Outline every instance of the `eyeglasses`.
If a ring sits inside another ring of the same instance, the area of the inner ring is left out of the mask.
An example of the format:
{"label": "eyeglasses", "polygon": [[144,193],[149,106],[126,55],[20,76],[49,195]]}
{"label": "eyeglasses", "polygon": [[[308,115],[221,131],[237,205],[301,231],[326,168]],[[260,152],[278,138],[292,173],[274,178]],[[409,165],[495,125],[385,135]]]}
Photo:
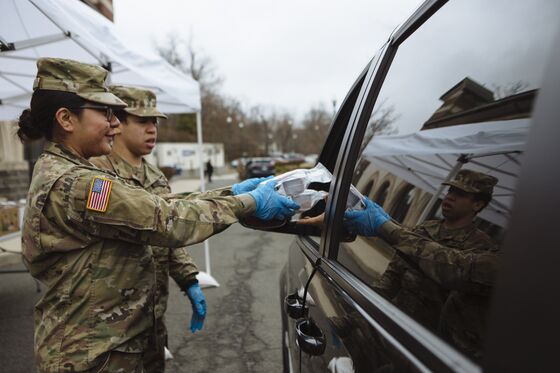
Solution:
{"label": "eyeglasses", "polygon": [[78,109],[89,109],[101,111],[105,111],[106,120],[110,123],[114,115],[114,111],[112,107],[103,105],[83,105],[77,108]]}

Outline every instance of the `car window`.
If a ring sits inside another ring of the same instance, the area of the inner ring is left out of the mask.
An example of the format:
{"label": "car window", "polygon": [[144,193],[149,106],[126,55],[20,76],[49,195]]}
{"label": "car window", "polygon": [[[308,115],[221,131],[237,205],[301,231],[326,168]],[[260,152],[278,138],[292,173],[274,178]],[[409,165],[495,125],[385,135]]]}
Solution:
{"label": "car window", "polygon": [[[370,64],[376,64],[379,54],[377,54],[370,62],[364,71],[360,75],[352,87],[337,113],[328,135],[321,153],[317,161],[332,173],[334,169],[338,154],[336,150],[340,150],[346,129],[349,126],[352,113],[365,79],[365,75]],[[326,204],[326,200],[318,202],[312,209],[294,218],[301,220],[311,218],[320,219],[324,216]],[[318,249],[320,244],[323,224],[316,225],[310,224],[303,235],[308,237],[312,241],[317,243],[316,249]],[[330,184],[322,183],[311,183],[308,188],[315,190],[329,191]]]}
{"label": "car window", "polygon": [[[353,242],[340,242],[337,260],[355,275],[414,319],[476,362],[481,359],[486,326],[484,322],[500,256],[499,247],[510,215],[535,99],[538,95],[559,14],[556,2],[541,0],[527,2],[461,0],[448,3],[400,46],[390,67],[369,120],[351,182],[361,193],[379,204],[392,217],[391,230],[380,228],[375,236],[358,236]],[[348,220],[340,227],[361,232],[359,224],[373,226],[374,216],[356,209],[361,220]],[[468,214],[477,212],[473,220]]]}

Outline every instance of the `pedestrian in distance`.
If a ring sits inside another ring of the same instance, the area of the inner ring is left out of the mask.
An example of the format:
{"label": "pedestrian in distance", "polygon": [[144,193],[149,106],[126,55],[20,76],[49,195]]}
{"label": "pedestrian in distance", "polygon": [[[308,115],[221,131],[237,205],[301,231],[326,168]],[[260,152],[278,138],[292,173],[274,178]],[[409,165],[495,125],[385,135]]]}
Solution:
{"label": "pedestrian in distance", "polygon": [[208,184],[212,182],[212,176],[214,169],[210,159],[206,162],[205,167],[205,171],[207,175],[208,180]]}
{"label": "pedestrian in distance", "polygon": [[221,231],[242,218],[253,216],[263,220],[284,219],[294,214],[299,206],[276,192],[270,184],[259,186],[254,182],[235,185],[228,192],[218,196],[181,197],[174,195],[161,197],[129,184],[114,174],[95,167],[88,159],[110,153],[112,142],[119,123],[113,111],[127,105],[107,90],[105,83],[108,72],[100,67],[69,60],[43,58],[38,61],[30,108],[23,111],[19,119],[18,135],[24,142],[45,138],[47,143],[34,168],[25,211],[22,241],[24,262],[31,274],[47,288],[35,308],[35,351],[38,372],[80,371],[85,372],[144,372],[142,355],[146,348],[154,317],[154,261],[149,245],[174,249],[200,242]]}

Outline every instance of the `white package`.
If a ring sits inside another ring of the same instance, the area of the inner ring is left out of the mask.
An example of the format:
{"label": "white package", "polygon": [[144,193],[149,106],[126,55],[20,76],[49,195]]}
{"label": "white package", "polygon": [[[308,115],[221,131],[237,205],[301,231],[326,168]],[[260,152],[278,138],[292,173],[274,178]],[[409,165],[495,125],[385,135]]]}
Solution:
{"label": "white package", "polygon": [[304,192],[310,184],[314,182],[323,183],[331,182],[332,178],[332,175],[329,170],[320,163],[318,163],[313,169],[298,169],[287,172],[270,179],[262,182],[261,184],[268,183],[276,180],[276,188],[280,194],[292,197]]}
{"label": "white package", "polygon": [[308,189],[307,188],[304,192],[297,195],[291,197],[292,200],[300,205],[300,207],[296,212],[304,212],[309,210],[318,202],[324,199],[328,194],[327,192]]}
{"label": "white package", "polygon": [[350,187],[349,194],[347,199],[346,206],[347,210],[361,210],[365,208],[365,206],[363,200],[363,195],[352,185],[350,185]]}

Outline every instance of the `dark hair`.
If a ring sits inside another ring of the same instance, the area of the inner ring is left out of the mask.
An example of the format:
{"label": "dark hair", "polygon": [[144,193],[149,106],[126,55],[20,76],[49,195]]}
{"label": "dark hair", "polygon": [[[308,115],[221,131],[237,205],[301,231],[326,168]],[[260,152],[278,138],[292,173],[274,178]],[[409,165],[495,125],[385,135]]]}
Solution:
{"label": "dark hair", "polygon": [[36,90],[31,97],[30,109],[25,109],[19,117],[17,134],[22,142],[26,142],[40,139],[44,137],[48,140],[52,140],[53,132],[53,127],[55,123],[55,115],[58,109],[64,107],[77,115],[83,110],[77,108],[83,105],[87,101],[73,93],[69,92],[49,90]]}
{"label": "dark hair", "polygon": [[118,118],[119,122],[123,123],[126,122],[126,121],[128,117],[128,113],[123,109],[116,109],[114,113],[117,118]]}
{"label": "dark hair", "polygon": [[484,205],[476,212],[477,214],[481,212],[489,203],[492,199],[492,194],[486,193],[473,193],[473,199],[476,201],[480,201],[484,202]]}

